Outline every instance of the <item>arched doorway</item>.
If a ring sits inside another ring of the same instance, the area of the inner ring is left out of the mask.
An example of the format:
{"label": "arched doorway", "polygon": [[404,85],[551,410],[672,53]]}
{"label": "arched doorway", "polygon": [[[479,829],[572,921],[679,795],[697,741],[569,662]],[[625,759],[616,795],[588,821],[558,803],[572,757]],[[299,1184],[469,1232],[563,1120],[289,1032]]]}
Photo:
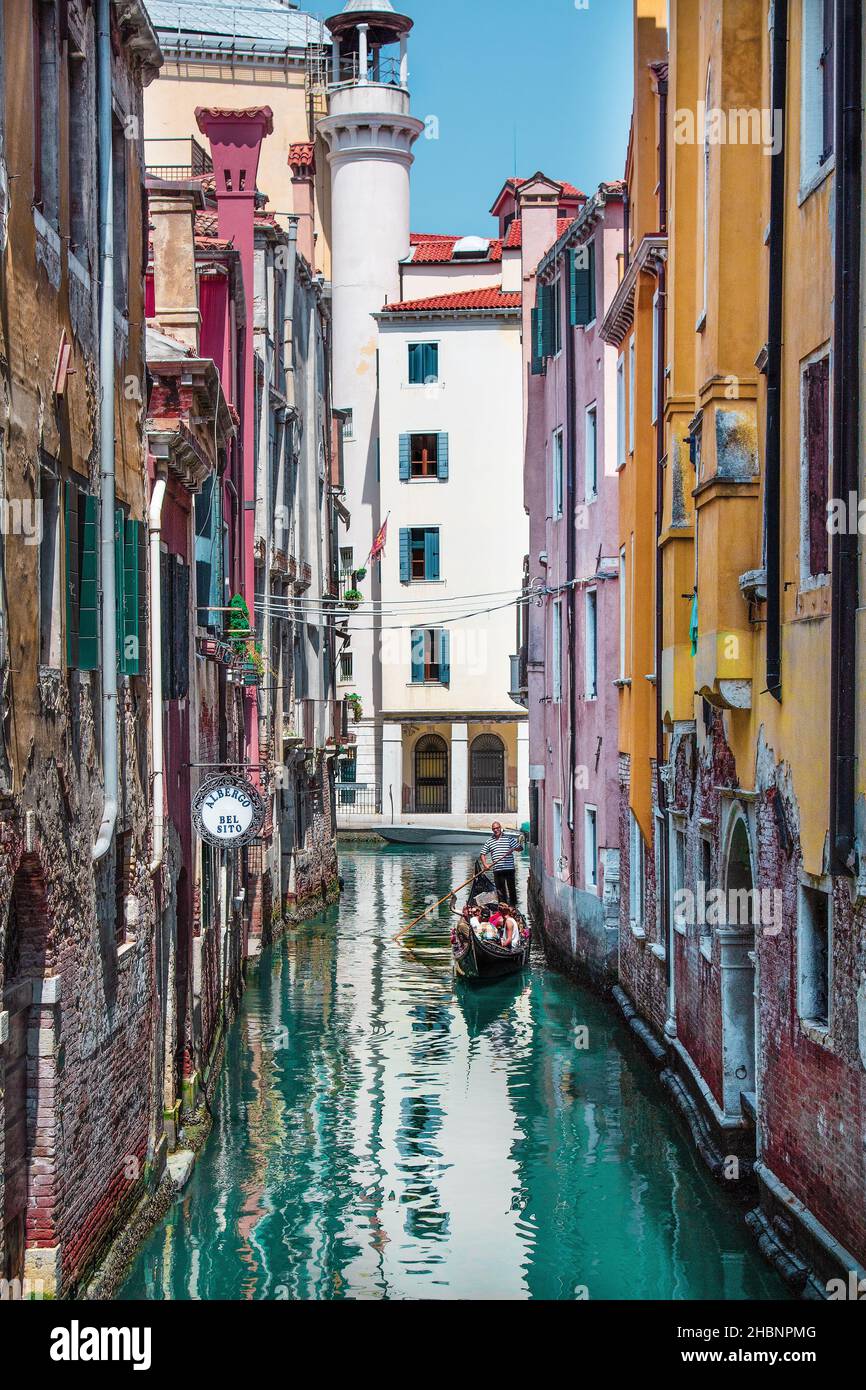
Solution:
{"label": "arched doorway", "polygon": [[498,814],[506,811],[506,764],[505,747],[502,740],[495,734],[481,734],[473,740],[470,752],[470,783],[469,806],[470,813],[485,814]]}
{"label": "arched doorway", "polygon": [[755,1039],[756,1035],[755,966],[755,898],[749,826],[741,811],[734,811],[729,833],[725,875],[725,925],[719,928],[721,983],[723,1089],[725,1114],[739,1116],[743,1109],[743,1095],[752,1103],[756,1084]]}
{"label": "arched doorway", "polygon": [[450,805],[448,759],[448,748],[444,738],[435,734],[421,736],[415,747],[414,759],[415,811],[421,813],[447,813]]}

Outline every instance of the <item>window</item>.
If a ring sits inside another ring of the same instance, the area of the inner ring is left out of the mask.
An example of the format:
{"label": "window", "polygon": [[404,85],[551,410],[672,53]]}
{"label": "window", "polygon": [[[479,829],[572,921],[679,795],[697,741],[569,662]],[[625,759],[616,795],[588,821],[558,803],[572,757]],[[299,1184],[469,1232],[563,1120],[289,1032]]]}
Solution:
{"label": "window", "polygon": [[167,701],[186,698],[189,687],[189,568],[180,557],[163,551],[161,557],[163,698]]}
{"label": "window", "polygon": [[553,439],[552,488],[552,514],[554,518],[559,518],[563,515],[564,495],[563,449],[563,434],[561,429],[554,432]]}
{"label": "window", "polygon": [[598,851],[597,828],[597,808],[587,805],[584,809],[584,848],[585,870],[585,887],[598,889]]}
{"label": "window", "polygon": [[[126,517],[123,507],[117,507],[115,513],[115,596],[117,616],[117,641],[118,669],[122,674],[133,675],[144,672],[144,657],[140,647],[145,633],[146,573],[146,541],[144,525]],[[186,568],[188,597],[188,567]]]}
{"label": "window", "polygon": [[74,45],[70,44],[67,64],[69,101],[69,187],[70,209],[70,251],[88,271],[92,269],[90,249],[93,241],[92,224],[89,212],[89,203],[96,185],[94,127],[95,94],[94,89],[95,65],[70,52]]}
{"label": "window", "polygon": [[53,461],[49,464],[43,463],[40,473],[40,512],[39,553],[40,575],[39,591],[40,605],[40,663],[42,667],[59,670],[61,665],[61,635],[62,631],[60,547],[59,484],[56,474],[56,466]]}
{"label": "window", "polygon": [[439,379],[438,360],[439,346],[437,342],[408,344],[409,372],[409,385],[420,385],[436,383]]}
{"label": "window", "polygon": [[593,323],[596,317],[595,256],[595,245],[592,241],[584,245],[573,249],[569,254],[570,286],[570,323],[576,326],[586,327]]}
{"label": "window", "polygon": [[562,599],[556,599],[553,603],[552,682],[553,704],[558,705],[562,703],[563,693],[563,610]]}
{"label": "window", "polygon": [[406,481],[424,479],[437,479],[445,482],[448,477],[448,435],[442,432],[436,433],[421,433],[401,434],[399,443],[400,481]]}
{"label": "window", "polygon": [[673,851],[671,855],[671,886],[670,897],[673,927],[685,935],[688,917],[678,896],[686,888],[686,838],[684,829],[678,826],[673,826]]}
{"label": "window", "polygon": [[354,552],[353,547],[341,547],[339,552],[340,556],[340,572],[343,579],[349,578],[353,572],[354,568]]}
{"label": "window", "polygon": [[[710,135],[712,122],[705,121],[703,160],[702,226],[702,304],[698,321],[698,327],[702,326],[706,319],[708,299],[709,255],[709,220],[711,153]],[[711,112],[712,78],[711,65],[708,64],[705,93],[705,112]]]}
{"label": "window", "polygon": [[597,407],[594,403],[586,409],[585,418],[585,500],[590,501],[597,496],[598,488],[598,448],[597,425]]}
{"label": "window", "polygon": [[349,651],[340,652],[339,663],[339,681],[342,683],[351,683],[353,679],[353,653]]}
{"label": "window", "polygon": [[658,289],[653,295],[652,324],[652,385],[651,408],[651,423],[656,424],[658,416],[658,402],[659,380],[658,367],[660,315],[660,301]]}
{"label": "window", "polygon": [[830,1019],[832,940],[830,894],[801,884],[799,888],[798,913],[799,1012],[802,1020],[822,1028],[829,1028]]}
{"label": "window", "polygon": [[[196,582],[196,625],[221,631],[224,616],[219,610],[225,603],[223,541],[223,490],[219,479],[213,474],[204,480],[201,491],[194,497]],[[143,533],[134,544],[144,548],[146,539]],[[145,579],[142,574],[140,597],[143,601]]]}
{"label": "window", "polygon": [[438,581],[440,577],[440,529],[436,527],[400,528],[400,579],[402,583]]}
{"label": "window", "polygon": [[127,942],[127,929],[126,912],[127,898],[131,890],[132,855],[133,843],[131,831],[118,831],[115,836],[115,941],[118,948]]}
{"label": "window", "polygon": [[643,935],[645,862],[645,842],[637,819],[633,811],[629,811],[629,911],[632,930]]}
{"label": "window", "polygon": [[635,339],[633,335],[629,341],[628,354],[628,447],[629,453],[633,453],[635,448],[635,415],[636,393],[635,346]]}
{"label": "window", "polygon": [[801,581],[827,580],[829,570],[828,513],[830,434],[830,386],[829,355],[825,355],[806,364],[801,373]]}
{"label": "window", "polygon": [[561,279],[558,277],[549,288],[549,299],[551,330],[551,356],[558,355],[562,347],[561,283]]}
{"label": "window", "polygon": [[598,653],[597,630],[597,589],[588,589],[585,595],[585,639],[586,653],[585,698],[589,700],[598,698]]}
{"label": "window", "polygon": [[56,6],[53,0],[33,0],[33,128],[34,150],[34,204],[54,230],[59,230],[59,175],[58,164],[59,130],[58,122],[59,106],[59,59],[56,26]]}
{"label": "window", "polygon": [[620,355],[617,362],[616,398],[617,404],[617,468],[623,467],[626,461],[625,403],[625,390],[624,357]]}
{"label": "window", "polygon": [[[712,860],[712,842],[707,836],[701,836],[701,850],[700,869],[702,889],[698,885],[698,901],[706,902],[713,883]],[[712,945],[712,928],[705,916],[699,923],[700,943],[700,948],[705,957],[709,959],[711,955]]]}
{"label": "window", "polygon": [[553,873],[558,878],[564,878],[563,841],[563,808],[561,800],[553,800]]}
{"label": "window", "polygon": [[411,670],[411,679],[413,684],[439,684],[446,685],[450,683],[450,638],[446,631],[434,628],[412,629]]}
{"label": "window", "polygon": [[623,545],[619,553],[619,680],[624,681],[627,677],[627,642],[626,638],[627,620],[627,572],[626,549]]}
{"label": "window", "polygon": [[115,309],[122,315],[126,313],[128,306],[128,279],[129,269],[127,207],[128,203],[127,186],[127,141],[124,126],[117,116],[112,116],[112,125],[114,241],[114,293]]}
{"label": "window", "polygon": [[97,498],[67,481],[65,492],[65,514],[66,644],[67,666],[83,670],[95,670],[99,664],[98,641],[98,563]]}
{"label": "window", "polygon": [[834,0],[803,0],[802,15],[801,126],[801,191],[806,192],[821,178],[833,152],[834,142]]}
{"label": "window", "polygon": [[344,441],[350,441],[354,439],[354,421],[352,408],[346,408],[343,412],[343,418],[342,435]]}

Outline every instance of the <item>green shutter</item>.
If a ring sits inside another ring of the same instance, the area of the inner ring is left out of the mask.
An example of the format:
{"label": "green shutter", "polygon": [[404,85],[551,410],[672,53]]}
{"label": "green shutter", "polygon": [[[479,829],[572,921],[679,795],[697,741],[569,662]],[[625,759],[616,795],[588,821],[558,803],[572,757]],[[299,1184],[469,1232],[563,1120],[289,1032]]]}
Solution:
{"label": "green shutter", "polygon": [[399,477],[400,481],[408,481],[410,478],[411,466],[411,434],[405,433],[400,435],[399,440]]}
{"label": "green shutter", "polygon": [[542,318],[542,356],[546,358],[555,355],[556,350],[555,341],[556,313],[556,285],[545,285],[541,289],[543,311]]}
{"label": "green shutter", "polygon": [[531,375],[543,375],[543,362],[540,350],[540,316],[538,308],[532,308],[531,313]]}
{"label": "green shutter", "polygon": [[130,675],[140,674],[143,669],[140,644],[143,639],[143,631],[139,625],[140,598],[139,585],[141,567],[139,554],[142,528],[141,523],[128,519],[125,524],[123,604],[118,610],[122,615],[122,638],[123,644],[121,664],[121,670]]}
{"label": "green shutter", "polygon": [[595,319],[595,255],[594,242],[590,242],[580,247],[575,248],[569,253],[570,265],[570,315],[571,323],[576,326],[585,326]]}
{"label": "green shutter", "polygon": [[424,683],[424,654],[425,634],[423,629],[411,629],[411,683]]}
{"label": "green shutter", "polygon": [[66,658],[68,668],[77,668],[79,659],[79,597],[80,575],[78,487],[68,481],[65,486],[65,523],[66,589]]}
{"label": "green shutter", "polygon": [[450,684],[450,635],[448,631],[442,630],[439,634],[439,656],[440,678],[441,683],[446,686]]}
{"label": "green shutter", "polygon": [[98,576],[99,572],[98,555],[98,535],[97,498],[89,493],[81,493],[78,498],[80,549],[80,583],[78,665],[81,670],[94,670],[99,668]]}
{"label": "green shutter", "polygon": [[424,369],[424,348],[422,344],[410,344],[408,349],[409,359],[409,384],[422,384],[424,379],[423,371]]}
{"label": "green shutter", "polygon": [[536,335],[535,350],[542,372],[545,353],[546,330],[545,325],[546,297],[545,287],[537,283],[536,292],[536,307],[535,311],[536,323]]}
{"label": "green shutter", "polygon": [[438,382],[438,344],[434,343],[429,343],[424,345],[424,356],[423,377],[424,383],[433,382]]}
{"label": "green shutter", "polygon": [[123,674],[126,669],[124,655],[124,591],[125,569],[124,557],[125,525],[124,513],[122,507],[115,507],[115,601],[116,623],[116,646],[118,670]]}
{"label": "green shutter", "polygon": [[401,527],[399,535],[399,552],[400,574],[400,582],[406,584],[410,582],[411,575],[410,562],[410,529]]}
{"label": "green shutter", "polygon": [[448,480],[449,474],[449,438],[448,434],[441,431],[438,435],[437,468],[437,476],[440,481]]}

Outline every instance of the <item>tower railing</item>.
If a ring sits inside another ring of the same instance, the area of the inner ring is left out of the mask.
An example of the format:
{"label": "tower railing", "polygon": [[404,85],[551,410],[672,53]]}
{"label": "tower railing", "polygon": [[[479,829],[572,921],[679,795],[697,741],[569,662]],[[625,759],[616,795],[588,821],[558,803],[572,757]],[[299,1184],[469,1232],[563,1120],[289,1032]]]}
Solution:
{"label": "tower railing", "polygon": [[[373,55],[368,63],[365,80],[371,84],[386,85],[400,87],[404,86],[401,62],[398,57]],[[359,60],[359,54],[342,55],[339,61],[339,77],[334,71],[333,62],[330,66],[330,79],[329,83],[330,87],[359,83],[362,78]]]}

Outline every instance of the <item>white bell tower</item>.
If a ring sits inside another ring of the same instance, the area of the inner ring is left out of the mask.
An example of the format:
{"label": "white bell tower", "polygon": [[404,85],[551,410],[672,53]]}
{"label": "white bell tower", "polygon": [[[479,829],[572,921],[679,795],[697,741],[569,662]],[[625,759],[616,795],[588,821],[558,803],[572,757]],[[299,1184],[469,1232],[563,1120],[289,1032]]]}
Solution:
{"label": "white bell tower", "polygon": [[[353,412],[344,447],[346,499],[352,520],[344,542],[352,547],[354,567],[363,566],[382,521],[378,480],[377,325],[371,315],[399,297],[399,263],[409,252],[410,169],[413,162],[412,147],[424,128],[423,122],[411,116],[408,83],[408,36],[414,21],[395,12],[389,0],[348,0],[343,12],[325,21],[334,43],[327,115],[317,127],[327,145],[331,176],[331,224],[334,405]],[[362,698],[363,720],[353,728],[357,735],[357,781],[382,787],[381,693],[380,636],[376,630],[352,633],[353,687]],[[372,565],[361,587],[367,600],[380,599],[376,565]],[[362,627],[374,627],[374,607],[369,601],[359,607],[355,620]],[[388,535],[388,560],[392,560],[397,537]],[[391,808],[383,805],[383,813],[389,820]]]}

